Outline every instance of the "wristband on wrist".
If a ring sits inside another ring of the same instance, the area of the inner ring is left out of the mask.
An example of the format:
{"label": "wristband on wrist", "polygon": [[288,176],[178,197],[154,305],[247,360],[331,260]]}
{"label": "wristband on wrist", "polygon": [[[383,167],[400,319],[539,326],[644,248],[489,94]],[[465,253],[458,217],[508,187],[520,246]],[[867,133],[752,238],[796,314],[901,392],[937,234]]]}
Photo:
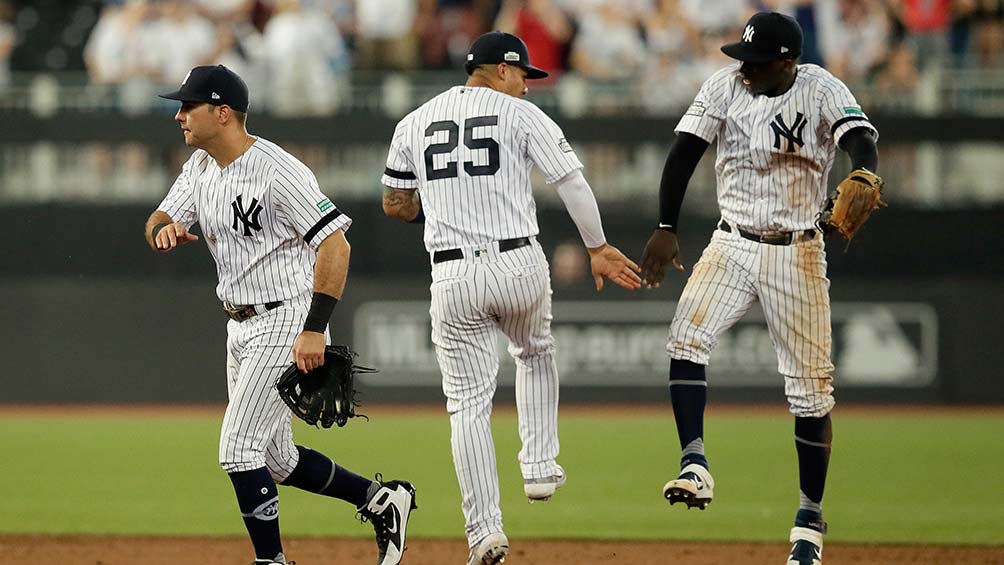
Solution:
{"label": "wristband on wrist", "polygon": [[151,233],[152,239],[155,240],[160,231],[165,227],[170,224],[164,223],[158,223],[152,228]]}
{"label": "wristband on wrist", "polygon": [[303,331],[311,331],[319,333],[324,333],[328,325],[332,312],[338,301],[338,298],[314,291],[309,311],[303,326]]}

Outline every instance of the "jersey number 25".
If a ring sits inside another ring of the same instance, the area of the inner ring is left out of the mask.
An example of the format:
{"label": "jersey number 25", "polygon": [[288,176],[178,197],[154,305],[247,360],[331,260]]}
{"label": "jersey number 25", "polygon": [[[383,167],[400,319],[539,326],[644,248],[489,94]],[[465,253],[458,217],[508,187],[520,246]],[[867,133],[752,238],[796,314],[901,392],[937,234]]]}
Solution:
{"label": "jersey number 25", "polygon": [[[486,149],[488,153],[488,163],[484,165],[476,165],[471,161],[465,161],[463,165],[466,173],[471,176],[492,176],[499,170],[500,164],[499,143],[491,137],[474,138],[474,128],[482,126],[496,126],[498,122],[498,116],[482,116],[468,119],[464,121],[464,145],[471,150]],[[448,138],[446,142],[430,144],[424,152],[427,180],[434,180],[458,177],[458,161],[448,161],[443,168],[435,168],[434,157],[438,154],[450,154],[458,147],[459,125],[453,121],[438,121],[429,125],[425,131],[425,137],[431,137],[440,131],[448,131]]]}

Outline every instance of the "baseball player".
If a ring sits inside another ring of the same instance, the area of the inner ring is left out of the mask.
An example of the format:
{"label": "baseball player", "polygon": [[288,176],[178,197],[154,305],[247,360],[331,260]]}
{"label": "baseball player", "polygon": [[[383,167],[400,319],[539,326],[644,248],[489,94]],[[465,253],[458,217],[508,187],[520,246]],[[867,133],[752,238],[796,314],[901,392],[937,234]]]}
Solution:
{"label": "baseball player", "polygon": [[517,367],[516,392],[521,450],[518,457],[528,500],[547,500],[566,482],[565,472],[556,461],[559,450],[557,431],[558,383],[551,329],[551,293],[548,263],[536,237],[539,233],[529,175],[536,165],[561,196],[586,245],[597,290],[602,289],[604,277],[627,289],[641,288],[636,265],[605,240],[596,200],[581,171],[582,165],[558,126],[536,106],[522,99],[528,91],[526,80],[547,77],[547,73],[531,65],[525,43],[514,35],[494,31],[481,36],[471,45],[465,67],[469,77],[465,85],[448,89],[403,118],[396,127],[382,180],[384,212],[391,217],[424,224],[424,240],[432,263],[431,303],[432,335],[450,416],[452,452],[461,491],[471,565],[502,563],[509,550],[503,531],[497,472],[490,420],[498,366],[496,330],[504,332]]}
{"label": "baseball player", "polygon": [[380,556],[377,565],[394,565],[401,561],[407,525],[416,490],[405,481],[374,482],[341,467],[317,451],[293,444],[291,413],[279,398],[273,383],[292,360],[304,373],[323,364],[329,318],[345,287],[350,251],[345,235],[352,221],[320,191],[315,177],[305,165],[273,143],[246,133],[245,121],[249,103],[248,89],[240,77],[222,65],[192,68],[179,90],[161,96],[182,102],[176,116],[187,145],[196,149],[162,203],[146,222],[146,238],[152,250],[165,253],[201,238],[189,230],[197,222],[218,268],[217,294],[228,317],[227,378],[229,399],[220,435],[219,462],[230,477],[256,556],[255,564],[286,564],[280,539],[277,483],[340,499],[354,504],[361,517],[374,525]]}
{"label": "baseball player", "polygon": [[706,396],[705,367],[718,338],[759,301],[766,318],[795,425],[795,443],[799,465],[800,503],[791,532],[789,565],[820,564],[824,532],[822,501],[832,436],[829,412],[833,408],[830,309],[823,236],[816,219],[827,204],[827,178],[838,147],[848,153],[854,168],[877,170],[877,132],[845,85],[819,66],[796,64],[802,45],[802,33],[796,21],[778,13],[758,13],[750,19],[739,42],[722,46],[722,51],[739,62],[717,71],[706,81],[676,128],[677,137],[669,152],[660,187],[660,223],[647,243],[642,260],[642,277],[649,288],[658,287],[669,263],[682,272],[676,233],[681,205],[689,179],[706,148],[717,139],[717,193],[722,218],[686,285],[671,325],[669,341],[671,399],[682,451],[681,472],[664,486],[663,495],[672,504],[678,501],[704,509],[712,500],[714,483],[704,449],[703,418]]}

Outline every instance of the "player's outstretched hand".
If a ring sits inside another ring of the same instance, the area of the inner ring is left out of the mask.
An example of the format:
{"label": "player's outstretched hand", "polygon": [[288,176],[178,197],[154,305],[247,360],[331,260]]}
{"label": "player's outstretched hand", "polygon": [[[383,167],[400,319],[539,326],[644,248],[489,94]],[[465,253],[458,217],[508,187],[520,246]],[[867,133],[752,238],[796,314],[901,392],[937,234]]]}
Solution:
{"label": "player's outstretched hand", "polygon": [[603,287],[603,277],[607,278],[622,287],[629,290],[635,290],[641,287],[641,278],[637,273],[639,269],[638,265],[624,255],[616,248],[607,243],[599,247],[588,249],[590,257],[591,268],[597,291],[601,291]]}
{"label": "player's outstretched hand", "polygon": [[666,266],[671,262],[678,271],[683,271],[684,267],[679,261],[679,246],[676,234],[662,229],[656,229],[648,241],[643,252],[641,271],[641,277],[644,284],[649,288],[659,288],[665,273]]}
{"label": "player's outstretched hand", "polygon": [[185,226],[179,222],[174,222],[163,227],[157,234],[155,241],[158,250],[165,252],[172,250],[178,246],[198,240],[198,236],[189,232]]}
{"label": "player's outstretched hand", "polygon": [[324,355],[326,343],[325,337],[323,333],[305,330],[298,335],[292,348],[293,360],[301,372],[306,373],[324,364]]}

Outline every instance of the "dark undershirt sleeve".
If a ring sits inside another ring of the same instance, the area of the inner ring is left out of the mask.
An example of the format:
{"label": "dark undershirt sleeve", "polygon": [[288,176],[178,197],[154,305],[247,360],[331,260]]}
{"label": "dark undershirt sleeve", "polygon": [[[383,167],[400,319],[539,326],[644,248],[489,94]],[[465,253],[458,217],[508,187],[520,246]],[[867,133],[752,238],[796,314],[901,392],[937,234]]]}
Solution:
{"label": "dark undershirt sleeve", "polygon": [[842,136],[839,145],[841,149],[848,153],[852,164],[852,169],[864,168],[869,171],[877,173],[878,161],[878,153],[875,135],[869,127],[859,127],[849,131]]}
{"label": "dark undershirt sleeve", "polygon": [[680,212],[686,189],[690,179],[700,160],[709,145],[707,141],[693,134],[681,132],[677,136],[668,154],[661,179],[659,193],[659,227],[677,233]]}

